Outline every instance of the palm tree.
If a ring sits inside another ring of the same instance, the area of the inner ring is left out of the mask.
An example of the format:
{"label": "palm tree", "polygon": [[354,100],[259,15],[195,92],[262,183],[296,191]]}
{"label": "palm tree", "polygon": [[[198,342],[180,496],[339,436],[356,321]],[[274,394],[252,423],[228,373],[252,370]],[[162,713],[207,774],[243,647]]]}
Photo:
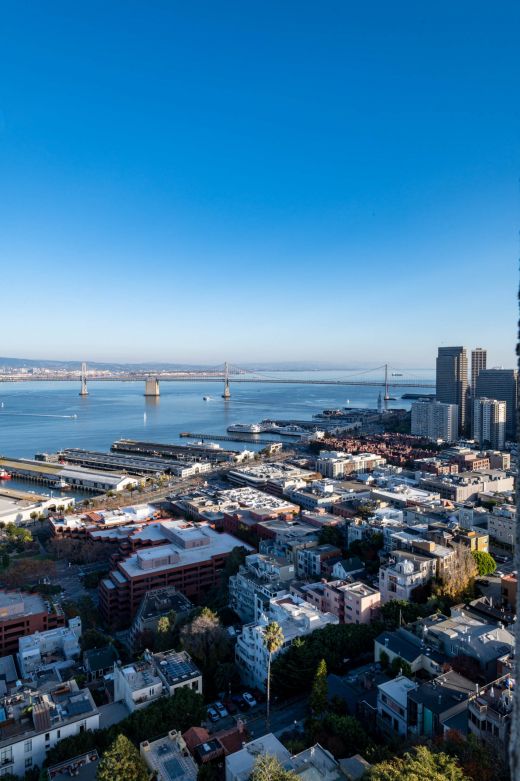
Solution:
{"label": "palm tree", "polygon": [[284,642],[284,637],[282,629],[276,621],[272,621],[264,628],[264,633],[263,642],[268,654],[267,681],[266,717],[266,726],[268,733],[270,728],[270,695],[271,673],[271,667],[272,655],[282,647]]}

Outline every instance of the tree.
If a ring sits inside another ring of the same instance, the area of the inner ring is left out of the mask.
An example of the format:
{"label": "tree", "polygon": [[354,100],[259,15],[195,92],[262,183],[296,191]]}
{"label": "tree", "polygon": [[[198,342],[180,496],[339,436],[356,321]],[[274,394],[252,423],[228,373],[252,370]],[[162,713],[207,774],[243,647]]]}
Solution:
{"label": "tree", "polygon": [[279,624],[272,620],[263,630],[263,642],[268,654],[267,679],[266,718],[266,727],[268,733],[270,728],[270,706],[271,684],[271,664],[273,654],[283,646],[284,638],[282,630]]}
{"label": "tree", "polygon": [[250,776],[250,781],[296,781],[297,777],[293,771],[285,770],[278,759],[274,756],[268,754],[264,754],[257,757],[254,764],[252,772]]}
{"label": "tree", "polygon": [[416,620],[427,612],[425,608],[419,605],[403,600],[391,600],[380,606],[380,617],[390,629],[397,628],[398,626],[410,623]]}
{"label": "tree", "polygon": [[310,705],[315,714],[322,714],[327,708],[327,667],[325,659],[321,659],[318,665],[314,679],[310,697]]}
{"label": "tree", "polygon": [[148,771],[137,750],[127,737],[123,735],[119,735],[110,747],[103,755],[97,770],[97,776],[98,781],[148,781],[149,775]]}
{"label": "tree", "polygon": [[84,651],[103,647],[109,644],[111,638],[95,628],[87,628],[82,634],[80,641],[82,651]]}
{"label": "tree", "polygon": [[393,676],[396,677],[400,675],[404,675],[411,678],[413,674],[410,664],[406,661],[400,657],[395,657],[390,664],[390,671]]}
{"label": "tree", "polygon": [[478,570],[479,577],[492,574],[497,570],[497,564],[494,558],[489,553],[481,551],[472,551],[472,555]]}
{"label": "tree", "polygon": [[405,753],[403,757],[397,757],[391,760],[379,763],[373,766],[367,775],[368,781],[471,781],[468,776],[464,775],[463,771],[453,758],[442,752],[434,753],[424,746],[418,746],[411,752]]}
{"label": "tree", "polygon": [[44,577],[52,579],[55,575],[55,564],[50,560],[20,559],[12,562],[6,570],[2,574],[2,582],[9,588],[18,588],[29,587]]}
{"label": "tree", "polygon": [[364,753],[371,745],[370,739],[360,723],[356,718],[349,715],[340,715],[333,713],[328,713],[322,718],[313,719],[308,722],[307,729],[309,743],[319,743],[336,757],[350,756],[356,753]]}
{"label": "tree", "polygon": [[448,570],[442,577],[437,587],[437,592],[439,596],[457,600],[464,598],[470,590],[473,590],[474,580],[477,574],[477,566],[470,550],[462,545],[456,545],[454,557]]}
{"label": "tree", "polygon": [[230,652],[230,640],[228,634],[221,624],[216,614],[208,608],[203,608],[199,615],[194,618],[191,622],[182,628],[181,633],[182,644],[188,652],[200,665],[206,673],[213,673],[219,661],[224,661]]}
{"label": "tree", "polygon": [[345,548],[345,537],[342,526],[338,524],[339,525],[326,525],[321,528],[319,534],[319,544],[329,544],[341,549]]}

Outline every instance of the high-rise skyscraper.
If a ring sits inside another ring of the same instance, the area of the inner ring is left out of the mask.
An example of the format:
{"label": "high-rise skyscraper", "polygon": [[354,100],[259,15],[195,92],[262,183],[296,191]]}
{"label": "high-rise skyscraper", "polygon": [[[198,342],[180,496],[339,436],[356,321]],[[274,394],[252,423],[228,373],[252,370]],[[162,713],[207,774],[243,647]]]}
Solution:
{"label": "high-rise skyscraper", "polygon": [[473,398],[475,398],[476,382],[478,376],[481,371],[486,369],[487,357],[487,351],[480,347],[476,347],[471,354],[471,391]]}
{"label": "high-rise skyscraper", "polygon": [[411,433],[414,435],[423,436],[434,441],[439,440],[446,442],[455,442],[458,438],[458,409],[457,405],[449,404],[436,401],[417,401],[412,403],[411,408]]}
{"label": "high-rise skyscraper", "polygon": [[466,349],[460,345],[455,347],[439,347],[436,365],[436,399],[440,402],[458,405],[459,415],[459,434],[463,434],[466,424],[466,399],[468,384],[468,365]]}
{"label": "high-rise skyscraper", "polygon": [[503,449],[505,444],[506,432],[506,402],[487,398],[476,398],[473,403],[473,437],[481,446],[487,444],[496,449]]}
{"label": "high-rise skyscraper", "polygon": [[514,438],[516,430],[516,416],[518,385],[518,374],[516,369],[510,369],[494,368],[482,370],[477,377],[476,386],[475,398],[483,398],[494,399],[506,402],[506,436]]}

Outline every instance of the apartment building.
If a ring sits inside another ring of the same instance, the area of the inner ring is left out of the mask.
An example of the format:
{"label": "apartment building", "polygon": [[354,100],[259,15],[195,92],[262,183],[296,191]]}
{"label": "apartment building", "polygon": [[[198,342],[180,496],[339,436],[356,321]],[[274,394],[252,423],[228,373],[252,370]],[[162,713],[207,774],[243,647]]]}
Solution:
{"label": "apartment building", "polygon": [[188,653],[184,651],[178,652],[172,650],[165,652],[154,654],[147,651],[141,661],[126,665],[116,662],[113,669],[114,685],[114,701],[125,703],[130,712],[146,707],[161,697],[173,695],[177,688],[187,687],[201,694],[202,690],[202,676],[200,671],[192,661]]}
{"label": "apartment building", "polygon": [[196,602],[210,589],[219,586],[227,557],[238,545],[252,551],[252,548],[229,535],[216,533],[208,524],[195,525],[185,521],[169,521],[159,524],[169,543],[139,550],[123,560],[118,562],[107,578],[102,579],[99,588],[100,611],[107,624],[113,628],[128,626],[136,613],[145,594],[153,589],[173,586],[191,600]]}
{"label": "apartment building", "polygon": [[0,699],[0,714],[3,714],[3,720],[0,724],[0,767],[3,774],[10,773],[21,778],[35,766],[41,767],[49,750],[62,740],[85,731],[99,729],[99,712],[88,689],[79,689],[74,679],[46,689],[28,688],[21,689]]}
{"label": "apartment building", "polygon": [[392,559],[386,564],[381,565],[379,572],[379,587],[381,604],[394,600],[413,601],[413,592],[415,588],[426,585],[436,575],[436,564],[434,560],[407,554],[403,559]]}
{"label": "apartment building", "polygon": [[79,641],[82,632],[81,619],[77,617],[69,620],[67,627],[59,627],[19,638],[19,644],[18,659],[20,672],[24,679],[40,671],[54,668],[63,669],[70,666],[79,658],[81,651]]}
{"label": "apartment building", "polygon": [[458,438],[458,430],[459,408],[457,404],[443,403],[439,401],[432,400],[428,401],[417,401],[411,404],[411,431],[412,435],[425,437],[433,441],[441,440],[445,442],[455,442]]}
{"label": "apartment building", "polygon": [[259,553],[248,555],[236,575],[230,577],[228,582],[229,594],[229,605],[240,617],[246,623],[259,620],[262,613],[268,608],[270,600],[288,592],[288,586],[295,576],[295,565],[283,558]]}
{"label": "apartment building", "polygon": [[506,437],[506,402],[487,398],[476,398],[473,404],[472,435],[474,440],[481,446],[488,446],[500,450],[504,449]]}
{"label": "apartment building", "polygon": [[0,656],[17,653],[20,637],[33,634],[37,632],[45,632],[51,629],[65,625],[65,616],[59,604],[48,601],[38,594],[31,594],[25,592],[0,590]]}
{"label": "apartment building", "polygon": [[244,625],[237,639],[235,650],[235,657],[244,684],[255,687],[264,692],[266,683],[268,660],[268,655],[264,643],[264,630],[269,621],[275,621],[280,625],[284,639],[283,647],[274,654],[273,658],[288,648],[296,638],[305,636],[330,624],[340,623],[336,615],[321,612],[303,600],[288,593],[280,597],[271,600],[267,614],[264,614],[258,622]]}

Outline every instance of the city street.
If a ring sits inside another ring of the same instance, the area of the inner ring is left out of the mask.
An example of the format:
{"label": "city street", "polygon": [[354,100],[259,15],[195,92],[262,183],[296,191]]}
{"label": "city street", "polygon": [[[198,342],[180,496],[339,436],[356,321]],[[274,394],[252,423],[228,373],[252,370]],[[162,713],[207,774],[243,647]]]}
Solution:
{"label": "city street", "polygon": [[[309,712],[308,705],[308,696],[286,701],[273,702],[271,708],[270,731],[279,736],[285,731],[303,728],[303,723]],[[266,721],[266,703],[262,702],[252,709],[246,712],[231,715],[214,723],[209,723],[209,732],[214,733],[232,727],[238,719],[242,719],[247,726],[248,731],[252,738],[259,737],[265,734],[267,730]]]}

